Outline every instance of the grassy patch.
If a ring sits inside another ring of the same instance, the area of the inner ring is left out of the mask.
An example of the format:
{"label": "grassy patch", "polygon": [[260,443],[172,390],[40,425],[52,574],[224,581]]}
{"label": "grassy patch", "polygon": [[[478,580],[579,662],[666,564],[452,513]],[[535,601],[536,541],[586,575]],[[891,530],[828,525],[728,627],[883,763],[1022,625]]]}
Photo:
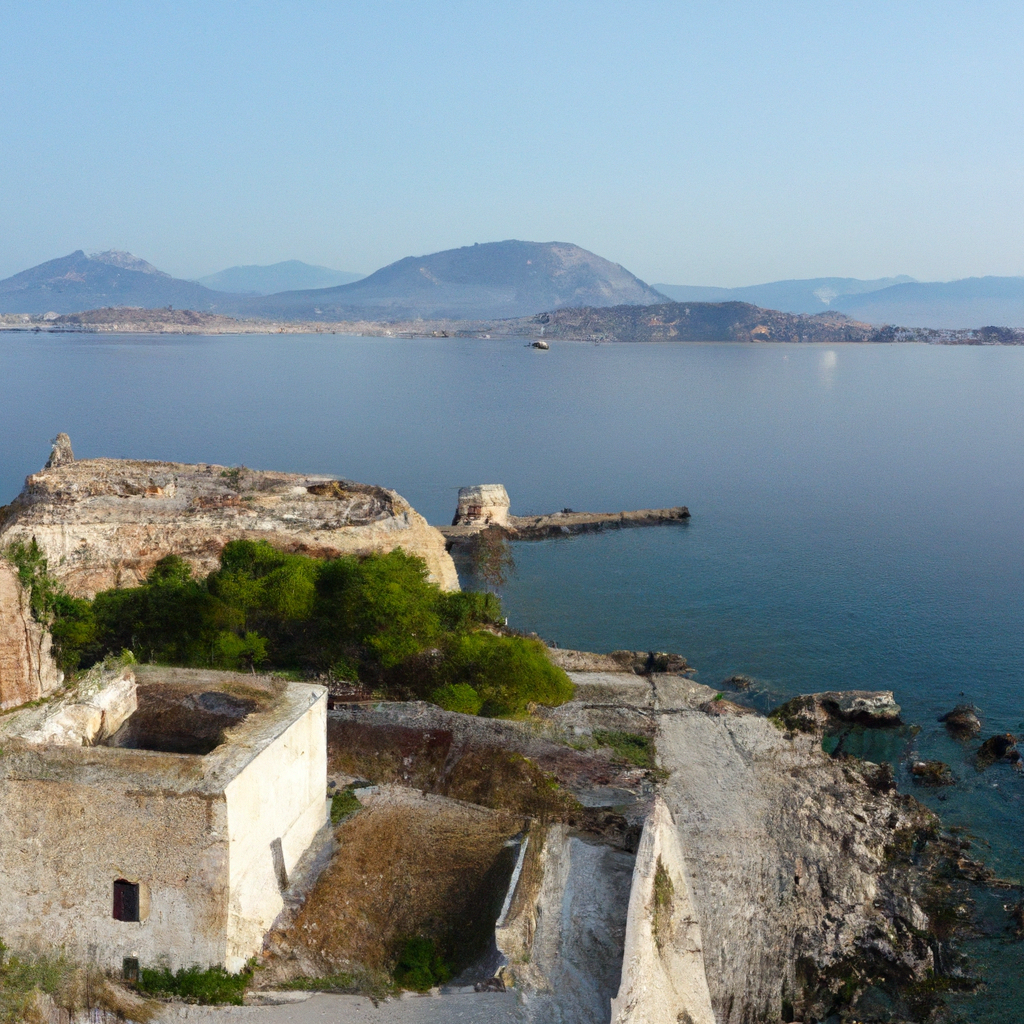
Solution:
{"label": "grassy patch", "polygon": [[639,734],[614,730],[594,730],[593,738],[600,747],[610,747],[614,752],[616,758],[623,762],[647,769],[656,769],[655,746],[652,738]]}
{"label": "grassy patch", "polygon": [[363,991],[355,974],[342,972],[328,976],[308,978],[297,978],[280,984],[274,987],[284,990],[322,992],[347,993]]}
{"label": "grassy patch", "polygon": [[14,953],[0,940],[0,1023],[5,1024],[27,1021],[48,1021],[53,1019],[53,1006],[57,1008],[61,1018],[74,1017],[84,1011],[103,1010],[142,1024],[148,1024],[158,1013],[161,1006],[111,982],[97,967],[84,967],[76,963],[59,950],[47,953]]}
{"label": "grassy patch", "polygon": [[517,753],[495,748],[471,748],[452,765],[441,788],[444,795],[494,809],[507,811],[535,818],[543,823],[554,820],[568,820],[582,809],[575,797],[560,787],[554,778],[541,770],[534,762]]}
{"label": "grassy patch", "polygon": [[[405,950],[409,938],[430,940],[439,959],[454,973],[473,962],[489,946],[513,866],[514,852],[505,842],[521,831],[522,818],[454,805],[442,806],[372,805],[340,824],[337,835],[340,851],[323,872],[297,916],[290,933],[294,942],[310,942],[317,957],[345,969],[351,964],[360,964],[370,976],[395,974],[404,958],[404,971],[413,972],[419,962]],[[412,988],[417,978],[405,976],[403,984]]]}
{"label": "grassy patch", "polygon": [[653,929],[656,943],[660,949],[665,940],[671,918],[674,895],[674,884],[670,875],[659,856],[656,863],[653,888]]}
{"label": "grassy patch", "polygon": [[779,729],[788,732],[814,732],[817,728],[814,700],[808,696],[799,696],[788,701],[771,711],[768,716],[769,721]]}
{"label": "grassy patch", "polygon": [[170,996],[205,1005],[223,1004],[242,1005],[244,993],[251,981],[254,965],[250,964],[241,972],[232,974],[222,967],[215,966],[204,969],[197,966],[182,968],[173,973],[167,968],[142,968],[137,985],[138,991],[155,996]]}
{"label": "grassy patch", "polygon": [[337,826],[345,819],[360,810],[362,806],[351,787],[334,792],[331,800],[330,819],[332,825]]}

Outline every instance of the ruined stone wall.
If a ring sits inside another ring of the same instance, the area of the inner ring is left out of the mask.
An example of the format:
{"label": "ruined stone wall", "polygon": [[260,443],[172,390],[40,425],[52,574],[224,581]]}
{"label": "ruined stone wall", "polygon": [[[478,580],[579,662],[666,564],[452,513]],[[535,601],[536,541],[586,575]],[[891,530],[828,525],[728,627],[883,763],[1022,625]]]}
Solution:
{"label": "ruined stone wall", "polygon": [[[222,797],[180,792],[110,775],[112,761],[166,762],[170,777],[188,772],[196,758],[97,747],[55,752],[9,751],[0,761],[0,816],[5,832],[0,844],[0,933],[9,944],[20,947],[64,946],[70,955],[119,971],[124,957],[137,956],[143,964],[156,964],[166,957],[171,967],[223,963],[226,942],[228,853],[226,803]],[[126,922],[113,920],[113,882],[118,879],[141,883],[146,921]]]}
{"label": "ruined stone wall", "polygon": [[626,930],[621,985],[617,997],[612,1000],[612,1024],[677,1024],[680,1020],[696,1024],[716,1024],[704,966],[700,926],[691,898],[679,836],[665,802],[658,797],[646,822],[634,868]]}
{"label": "ruined stone wall", "polygon": [[51,640],[48,630],[34,620],[31,613],[28,593],[21,585],[16,569],[0,556],[0,711],[33,700],[52,692],[62,683],[63,675],[57,668],[51,655]]}
{"label": "ruined stone wall", "polygon": [[24,490],[7,509],[0,526],[0,546],[35,538],[48,560],[50,572],[74,595],[91,597],[99,590],[139,585],[161,557],[174,553],[188,561],[201,576],[218,568],[221,549],[232,539],[265,540],[277,548],[317,557],[385,553],[399,548],[424,560],[432,580],[444,589],[458,590],[458,576],[442,535],[394,491],[320,476],[303,476],[220,466],[107,459],[61,462],[27,478]]}
{"label": "ruined stone wall", "polygon": [[226,957],[227,969],[237,970],[260,949],[263,937],[284,906],[272,843],[279,840],[284,869],[289,875],[320,829],[327,824],[326,691],[323,687],[302,687],[310,692],[310,707],[238,774],[226,787],[230,874],[230,900]]}

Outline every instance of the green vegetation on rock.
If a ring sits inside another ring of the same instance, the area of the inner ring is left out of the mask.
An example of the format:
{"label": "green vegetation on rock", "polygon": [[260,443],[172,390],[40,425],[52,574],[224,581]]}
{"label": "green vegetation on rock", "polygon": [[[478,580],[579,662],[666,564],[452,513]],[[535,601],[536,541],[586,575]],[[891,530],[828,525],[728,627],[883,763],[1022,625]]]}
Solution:
{"label": "green vegetation on rock", "polygon": [[593,733],[593,739],[599,746],[611,748],[618,759],[641,768],[656,769],[655,752],[655,745],[652,738],[639,734],[615,730],[602,730],[596,729]]}
{"label": "green vegetation on rock", "polygon": [[362,805],[350,787],[343,790],[338,790],[332,795],[330,813],[331,824],[336,826],[348,817],[361,809]]}
{"label": "green vegetation on rock", "polygon": [[421,992],[425,992],[436,985],[445,984],[451,977],[451,968],[438,951],[433,940],[421,937],[406,940],[400,953],[394,973],[395,982],[401,988]]}
{"label": "green vegetation on rock", "polygon": [[206,1005],[219,1004],[242,1005],[244,992],[251,982],[254,964],[250,963],[244,970],[234,975],[221,966],[213,966],[204,970],[196,966],[181,969],[173,973],[167,968],[142,968],[136,988],[141,992],[155,996],[172,996]]}
{"label": "green vegetation on rock", "polygon": [[425,562],[398,549],[386,554],[321,560],[277,550],[265,542],[233,541],[223,548],[220,568],[204,579],[195,578],[188,563],[173,554],[160,560],[140,587],[101,591],[92,602],[67,597],[47,574],[45,561],[34,545],[7,552],[32,592],[33,608],[52,631],[62,667],[67,671],[89,667],[109,654],[131,651],[139,661],[234,670],[278,670],[356,680],[391,697],[431,699],[452,710],[495,716],[521,716],[531,703],[558,705],[571,698],[574,688],[565,673],[550,662],[540,641],[493,632],[502,612],[499,599],[492,593],[444,592],[429,580]]}

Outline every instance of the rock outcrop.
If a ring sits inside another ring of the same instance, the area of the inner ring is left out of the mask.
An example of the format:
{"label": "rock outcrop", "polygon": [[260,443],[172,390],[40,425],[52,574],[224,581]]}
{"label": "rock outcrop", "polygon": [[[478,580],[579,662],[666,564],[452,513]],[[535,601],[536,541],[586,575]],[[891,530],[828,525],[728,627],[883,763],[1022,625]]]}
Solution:
{"label": "rock outcrop", "polygon": [[0,710],[35,700],[55,690],[63,680],[63,675],[57,668],[51,655],[51,640],[48,630],[34,620],[31,611],[29,594],[22,586],[15,568],[0,557]]}
{"label": "rock outcrop", "polygon": [[938,721],[945,724],[947,730],[955,739],[967,739],[978,735],[981,728],[981,723],[973,704],[959,704],[954,709],[940,717]]}
{"label": "rock outcrop", "polygon": [[0,546],[34,537],[47,558],[50,572],[74,595],[91,596],[102,589],[139,584],[162,556],[178,554],[203,575],[215,570],[223,545],[234,539],[265,540],[280,549],[320,557],[387,552],[398,548],[424,559],[432,579],[445,589],[458,589],[458,576],[442,535],[394,491],[319,475],[298,475],[212,465],[105,459],[74,460],[67,435],[60,435],[47,468],[29,477],[21,494],[0,515]]}

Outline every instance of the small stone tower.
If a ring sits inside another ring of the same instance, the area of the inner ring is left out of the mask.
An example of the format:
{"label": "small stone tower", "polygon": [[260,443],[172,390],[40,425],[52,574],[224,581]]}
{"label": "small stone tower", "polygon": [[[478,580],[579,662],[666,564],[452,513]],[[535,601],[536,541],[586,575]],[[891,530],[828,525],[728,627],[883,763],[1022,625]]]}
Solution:
{"label": "small stone tower", "polygon": [[507,522],[510,503],[508,495],[503,485],[497,484],[490,484],[459,488],[458,507],[452,525],[474,525],[482,527],[490,525],[501,525]]}

